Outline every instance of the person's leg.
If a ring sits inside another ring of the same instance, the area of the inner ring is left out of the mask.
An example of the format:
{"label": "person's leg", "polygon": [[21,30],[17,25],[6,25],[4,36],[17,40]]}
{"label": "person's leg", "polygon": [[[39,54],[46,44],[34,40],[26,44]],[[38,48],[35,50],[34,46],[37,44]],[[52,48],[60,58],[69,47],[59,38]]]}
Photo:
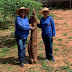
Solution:
{"label": "person's leg", "polygon": [[47,37],[42,36],[43,42],[44,40],[45,47],[45,51],[46,59],[44,60],[48,60],[49,58],[48,49],[47,51],[48,48],[47,43],[48,45],[47,41]]}
{"label": "person's leg", "polygon": [[47,37],[47,51],[49,59],[53,59],[53,49],[52,45],[53,45],[52,37]]}
{"label": "person's leg", "polygon": [[52,49],[53,51],[52,46],[53,40],[52,42],[52,37],[42,37],[45,45],[45,49],[46,55],[46,59],[49,59],[47,60],[53,59],[53,52]]}
{"label": "person's leg", "polygon": [[25,50],[27,39],[23,39],[23,63],[28,64],[28,63],[25,58]]}
{"label": "person's leg", "polygon": [[18,47],[18,55],[20,63],[20,66],[23,67],[24,66],[23,61],[24,57],[23,56],[23,39],[17,38],[16,39]]}

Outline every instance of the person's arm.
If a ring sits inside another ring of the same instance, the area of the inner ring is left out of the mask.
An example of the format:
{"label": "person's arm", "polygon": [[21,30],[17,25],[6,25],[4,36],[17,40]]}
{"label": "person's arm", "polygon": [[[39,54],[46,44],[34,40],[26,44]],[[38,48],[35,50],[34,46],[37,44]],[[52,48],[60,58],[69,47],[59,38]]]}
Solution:
{"label": "person's arm", "polygon": [[31,27],[26,25],[23,25],[20,19],[20,18],[17,17],[16,20],[16,22],[20,29],[25,30],[31,30]]}
{"label": "person's arm", "polygon": [[51,18],[51,22],[52,30],[52,36],[54,37],[56,35],[55,24],[53,18]]}

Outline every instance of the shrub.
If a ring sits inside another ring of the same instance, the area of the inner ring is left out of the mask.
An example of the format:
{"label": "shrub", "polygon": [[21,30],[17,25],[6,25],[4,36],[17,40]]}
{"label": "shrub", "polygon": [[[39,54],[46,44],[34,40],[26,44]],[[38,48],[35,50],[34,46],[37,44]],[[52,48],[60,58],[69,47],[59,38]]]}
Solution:
{"label": "shrub", "polygon": [[[42,4],[42,3],[34,1],[35,0],[0,0],[0,7],[1,15],[3,15],[2,18],[4,18],[0,20],[0,22],[2,25],[6,25],[8,28],[9,26],[7,26],[8,23],[7,22],[7,17],[11,17],[10,18],[14,17],[15,19],[16,15],[16,10],[19,9],[19,8],[24,6],[25,7],[30,9],[30,12],[28,16],[29,19],[32,13],[34,7],[34,9],[35,9],[37,17],[40,17],[38,13],[38,12],[42,7],[41,8]],[[5,23],[6,24],[4,24],[4,23]]]}

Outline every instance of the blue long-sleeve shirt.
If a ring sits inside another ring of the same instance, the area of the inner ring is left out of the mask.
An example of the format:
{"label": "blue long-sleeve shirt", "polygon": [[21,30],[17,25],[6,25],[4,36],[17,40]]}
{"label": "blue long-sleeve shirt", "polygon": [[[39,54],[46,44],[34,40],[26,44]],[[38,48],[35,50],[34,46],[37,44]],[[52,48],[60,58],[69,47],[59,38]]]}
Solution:
{"label": "blue long-sleeve shirt", "polygon": [[50,16],[48,16],[45,20],[43,16],[40,21],[40,22],[41,23],[36,25],[40,28],[41,28],[42,32],[42,35],[47,37],[54,36],[55,36],[56,33],[55,28],[55,24],[53,18]]}
{"label": "blue long-sleeve shirt", "polygon": [[15,35],[21,38],[26,39],[28,37],[29,31],[31,28],[29,25],[29,21],[27,17],[25,15],[23,20],[20,16],[19,16],[18,15],[15,21]]}

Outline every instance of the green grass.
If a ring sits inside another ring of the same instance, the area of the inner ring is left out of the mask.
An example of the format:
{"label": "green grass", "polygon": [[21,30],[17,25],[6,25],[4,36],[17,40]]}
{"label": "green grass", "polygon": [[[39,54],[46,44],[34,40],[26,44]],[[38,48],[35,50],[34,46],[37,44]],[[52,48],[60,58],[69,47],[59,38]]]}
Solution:
{"label": "green grass", "polygon": [[45,42],[41,41],[37,44],[39,45],[43,45],[44,43]]}
{"label": "green grass", "polygon": [[64,66],[58,67],[57,68],[56,67],[55,72],[72,72],[72,68],[71,70],[69,66],[62,65]]}
{"label": "green grass", "polygon": [[69,66],[62,65],[64,66],[60,67],[61,70],[66,70],[66,72],[71,72],[72,70],[72,68],[71,70]]}
{"label": "green grass", "polygon": [[55,51],[59,51],[59,48],[54,48]]}
{"label": "green grass", "polygon": [[42,54],[41,52],[39,55],[40,58],[43,58],[44,56],[43,52]]}
{"label": "green grass", "polygon": [[67,36],[69,34],[65,33],[64,32],[63,36]]}
{"label": "green grass", "polygon": [[[33,69],[37,68],[37,66],[32,66],[34,67],[31,67],[25,70],[25,72],[40,72],[40,70],[35,70]],[[38,67],[38,68],[39,68],[40,67]]]}
{"label": "green grass", "polygon": [[9,49],[5,47],[6,48],[1,48],[0,50],[0,54],[1,53],[9,51]]}
{"label": "green grass", "polygon": [[5,68],[8,72],[15,70],[15,69],[12,65],[11,67],[9,66]]}
{"label": "green grass", "polygon": [[64,62],[67,64],[69,64],[69,61]]}
{"label": "green grass", "polygon": [[43,49],[44,51],[44,47],[39,47],[38,50],[42,51]]}
{"label": "green grass", "polygon": [[68,43],[66,40],[65,43]]}
{"label": "green grass", "polygon": [[52,71],[54,67],[48,65],[48,63],[42,60],[40,61],[41,63],[44,70],[45,68],[46,72],[51,72]]}
{"label": "green grass", "polygon": [[54,42],[53,41],[53,45],[56,46],[58,44]]}
{"label": "green grass", "polygon": [[6,56],[6,52],[10,51],[8,50],[10,49],[6,47],[4,48],[0,48],[0,58],[4,56]]}
{"label": "green grass", "polygon": [[59,38],[58,40],[57,38],[57,41],[61,41],[63,40]]}
{"label": "green grass", "polygon": [[72,37],[70,37],[67,39],[72,39]]}
{"label": "green grass", "polygon": [[67,25],[67,23],[64,23],[64,25]]}

